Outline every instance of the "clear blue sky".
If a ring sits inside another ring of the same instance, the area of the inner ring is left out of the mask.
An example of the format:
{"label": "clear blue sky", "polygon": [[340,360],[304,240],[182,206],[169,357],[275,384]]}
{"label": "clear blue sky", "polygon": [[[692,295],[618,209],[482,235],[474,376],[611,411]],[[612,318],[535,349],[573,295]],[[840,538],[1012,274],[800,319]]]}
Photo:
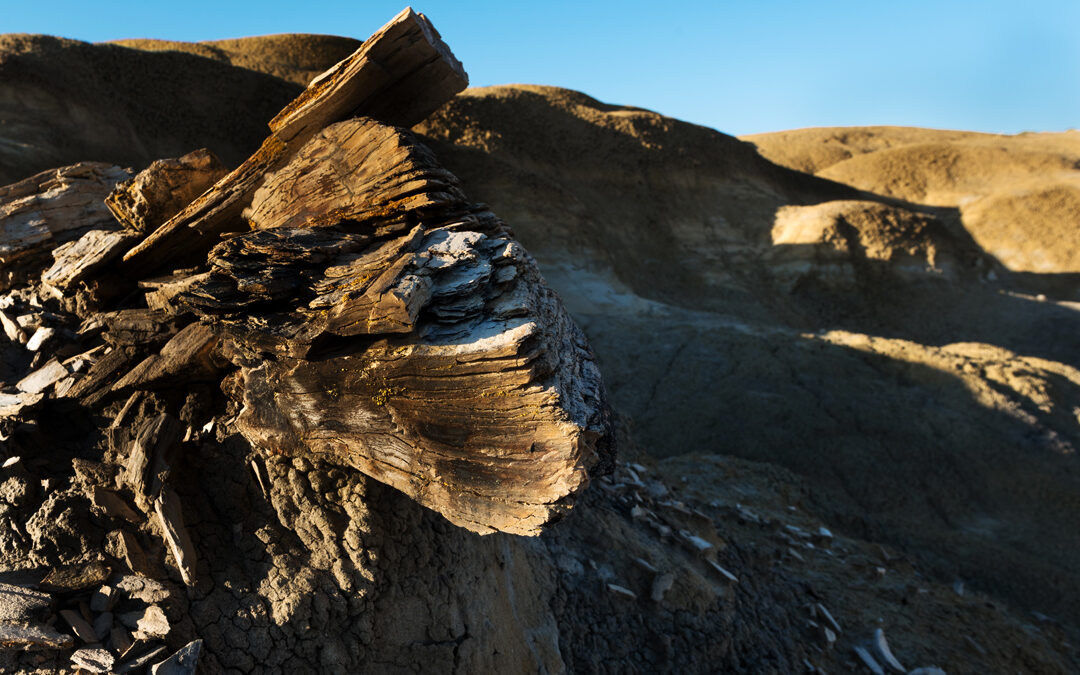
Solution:
{"label": "clear blue sky", "polygon": [[[578,89],[606,102],[635,105],[736,134],[813,126],[893,124],[1012,133],[1080,127],[1080,0],[892,1],[833,1],[823,0],[735,2],[613,2],[416,0],[413,7],[427,14],[468,69],[474,86],[518,82],[556,85]],[[281,32],[329,33],[365,38],[405,5],[400,1],[281,1],[243,2],[192,0],[173,2],[0,0],[0,32],[46,33],[90,41],[138,37],[196,41]]]}

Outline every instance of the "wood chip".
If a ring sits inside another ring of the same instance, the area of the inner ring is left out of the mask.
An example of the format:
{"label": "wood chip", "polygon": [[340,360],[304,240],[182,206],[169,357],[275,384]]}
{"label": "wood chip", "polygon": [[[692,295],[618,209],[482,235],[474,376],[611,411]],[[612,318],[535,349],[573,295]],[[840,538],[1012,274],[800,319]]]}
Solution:
{"label": "wood chip", "polygon": [[733,574],[715,562],[711,560],[707,562],[718,572],[724,577],[730,581],[736,583],[738,582],[738,578]]}
{"label": "wood chip", "polygon": [[109,565],[99,561],[63,566],[52,569],[40,582],[39,587],[47,591],[59,593],[67,593],[85,590],[99,586],[107,579],[111,572]]}
{"label": "wood chip", "polygon": [[861,646],[854,646],[854,651],[862,663],[875,675],[885,675],[885,671],[865,648]]}
{"label": "wood chip", "polygon": [[68,375],[68,371],[57,359],[53,358],[44,365],[18,382],[16,386],[20,391],[33,394],[41,393],[50,386]]}
{"label": "wood chip", "polygon": [[895,671],[901,673],[906,673],[906,670],[892,653],[882,628],[877,628],[874,632],[872,643],[876,656],[888,666]]}
{"label": "wood chip", "polygon": [[194,546],[184,525],[180,500],[178,495],[171,488],[165,487],[156,501],[154,507],[166,540],[185,584],[190,586],[195,583],[196,575],[196,554]]}
{"label": "wood chip", "polygon": [[126,675],[141,670],[155,661],[167,652],[167,648],[162,644],[153,648],[139,656],[120,664],[115,671],[116,675]]}
{"label": "wood chip", "polygon": [[92,489],[92,504],[101,509],[106,515],[123,519],[136,525],[146,519],[138,513],[115,491],[95,485]]}
{"label": "wood chip", "polygon": [[36,330],[26,343],[27,350],[34,352],[38,351],[46,342],[56,335],[56,330],[50,327],[42,326]]}
{"label": "wood chip", "polygon": [[816,603],[814,606],[831,628],[838,634],[842,633],[841,627],[826,607],[820,603]]}

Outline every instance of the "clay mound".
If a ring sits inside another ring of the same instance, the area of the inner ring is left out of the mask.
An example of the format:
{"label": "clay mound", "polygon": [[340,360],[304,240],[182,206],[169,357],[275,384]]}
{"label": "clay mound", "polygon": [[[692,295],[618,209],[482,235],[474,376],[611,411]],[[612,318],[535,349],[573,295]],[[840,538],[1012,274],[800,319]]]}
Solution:
{"label": "clay mound", "polygon": [[781,206],[857,196],[856,191],[774,165],[759,156],[753,146],[716,131],[637,108],[604,104],[578,92],[552,87],[515,85],[468,89],[416,128],[479,196],[503,212],[522,241],[552,269],[567,262],[566,252],[573,252],[572,259],[612,270],[618,279],[640,295],[678,303],[712,303],[712,289],[740,285],[732,276],[752,262],[759,247],[769,245],[774,216]]}
{"label": "clay mound", "polygon": [[884,265],[893,273],[920,275],[926,273],[946,274],[955,277],[973,268],[980,257],[980,250],[970,240],[954,237],[940,220],[931,215],[875,202],[840,200],[809,206],[785,206],[777,212],[772,233],[773,247],[770,262],[773,274],[798,278],[806,274],[835,274],[842,278],[861,277],[857,282],[874,284],[880,277],[870,273],[869,267],[874,264]]}
{"label": "clay mound", "polygon": [[362,41],[346,37],[312,34],[280,34],[201,42],[197,43],[146,39],[130,39],[113,41],[109,43],[140,50],[153,52],[172,51],[192,54],[272,76],[305,87],[313,78],[353,52],[361,45]]}
{"label": "clay mound", "polygon": [[1008,268],[1016,272],[1079,273],[1080,241],[1076,236],[1075,186],[1080,177],[1080,133],[1073,131],[1061,133],[1029,133],[1012,136],[890,127],[868,127],[848,129],[809,129],[745,137],[757,145],[763,155],[783,165],[841,182],[872,193],[918,203],[961,209],[963,225],[974,239]]}
{"label": "clay mound", "polygon": [[273,77],[193,55],[174,52],[146,52],[113,45],[98,45],[46,36],[0,35],[0,183],[6,184],[48,168],[89,160],[141,167],[160,157],[177,156],[201,147],[210,147],[227,165],[235,165],[254,150],[265,136],[267,120],[298,93],[299,87]]}

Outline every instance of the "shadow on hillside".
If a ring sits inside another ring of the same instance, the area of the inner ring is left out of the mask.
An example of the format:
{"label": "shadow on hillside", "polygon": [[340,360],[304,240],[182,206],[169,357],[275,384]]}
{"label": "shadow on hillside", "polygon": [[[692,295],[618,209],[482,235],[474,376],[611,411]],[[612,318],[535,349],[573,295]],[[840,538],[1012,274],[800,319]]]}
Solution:
{"label": "shadow on hillside", "polygon": [[[638,326],[633,318],[588,321],[614,405],[633,419],[638,439],[652,454],[717,453],[778,464],[811,480],[821,514],[849,534],[890,543],[919,559],[946,584],[960,577],[1017,605],[1080,621],[1080,612],[1069,599],[1080,593],[1080,533],[1066,526],[1080,509],[1080,466],[1076,454],[1063,454],[1054,436],[1080,448],[1080,436],[1066,414],[1044,412],[1018,394],[994,408],[981,401],[956,371],[836,344],[793,332],[752,333],[720,327],[668,323],[658,332],[654,320]],[[1066,409],[1080,404],[1080,387],[1051,373],[1046,380]]]}

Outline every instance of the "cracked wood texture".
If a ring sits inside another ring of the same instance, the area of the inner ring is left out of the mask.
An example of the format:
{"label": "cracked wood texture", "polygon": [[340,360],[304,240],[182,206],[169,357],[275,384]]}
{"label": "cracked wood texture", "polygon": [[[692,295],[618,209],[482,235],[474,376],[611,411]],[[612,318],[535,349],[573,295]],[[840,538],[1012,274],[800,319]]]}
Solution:
{"label": "cracked wood texture", "polygon": [[270,122],[272,133],[253,156],[161,226],[123,257],[129,271],[144,275],[168,264],[176,267],[198,259],[210,249],[222,233],[239,231],[244,227],[240,215],[267,174],[281,168],[317,132],[332,123],[358,115],[368,115],[390,125],[413,126],[469,84],[463,68],[425,16],[406,8],[367,40],[357,51],[314,80],[307,89]]}
{"label": "cracked wood texture", "polygon": [[611,425],[599,371],[586,341],[540,275],[532,258],[513,240],[503,223],[483,206],[467,203],[457,182],[411,134],[365,117],[333,124],[310,139],[284,168],[268,176],[245,213],[253,230],[227,238],[211,250],[208,270],[155,285],[149,303],[178,313],[193,312],[219,330],[224,355],[240,368],[228,389],[243,407],[235,425],[256,446],[290,456],[314,455],[353,466],[474,531],[533,534],[568,511],[592,470],[611,461]]}

